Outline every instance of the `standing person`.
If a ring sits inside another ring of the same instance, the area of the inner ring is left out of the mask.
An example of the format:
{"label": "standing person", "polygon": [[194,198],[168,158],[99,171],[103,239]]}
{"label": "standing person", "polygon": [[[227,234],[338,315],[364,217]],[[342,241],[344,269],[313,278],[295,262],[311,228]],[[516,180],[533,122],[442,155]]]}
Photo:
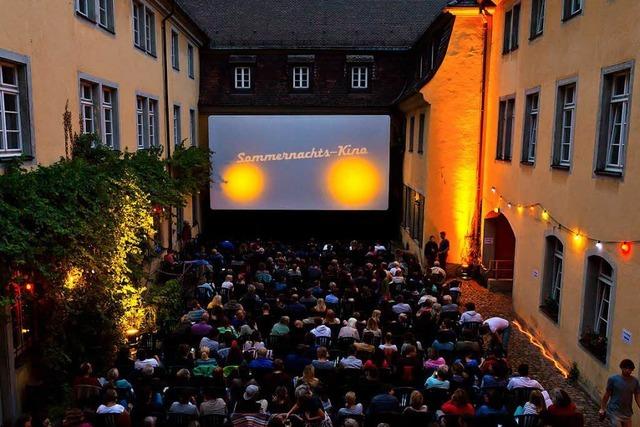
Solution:
{"label": "standing person", "polygon": [[433,267],[435,261],[437,257],[439,250],[438,244],[435,240],[435,235],[430,235],[429,239],[425,245],[424,252],[425,257],[429,268]]}
{"label": "standing person", "polygon": [[640,408],[640,385],[638,379],[632,375],[635,368],[634,363],[628,359],[623,359],[620,364],[621,374],[614,375],[609,378],[607,382],[606,391],[602,399],[599,412],[600,417],[608,416],[612,427],[632,427],[633,403],[634,398],[637,404]]}
{"label": "standing person", "polygon": [[450,246],[448,239],[446,239],[446,232],[441,230],[440,234],[440,238],[441,238],[438,250],[438,257],[441,267],[446,270],[446,266],[448,254]]}
{"label": "standing person", "polygon": [[492,317],[487,319],[483,322],[483,326],[484,330],[490,332],[494,337],[498,338],[503,350],[505,354],[508,352],[508,344],[511,330],[511,326],[509,321],[500,317]]}

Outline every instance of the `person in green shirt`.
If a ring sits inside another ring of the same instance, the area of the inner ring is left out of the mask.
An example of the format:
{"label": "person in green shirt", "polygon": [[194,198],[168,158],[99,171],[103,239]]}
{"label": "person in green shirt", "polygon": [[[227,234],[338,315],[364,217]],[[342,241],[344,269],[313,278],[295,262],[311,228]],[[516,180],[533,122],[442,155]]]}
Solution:
{"label": "person in green shirt", "polygon": [[288,316],[282,316],[279,321],[278,323],[274,324],[274,325],[271,331],[271,335],[276,335],[280,336],[283,335],[287,335],[289,332],[289,320],[290,320]]}

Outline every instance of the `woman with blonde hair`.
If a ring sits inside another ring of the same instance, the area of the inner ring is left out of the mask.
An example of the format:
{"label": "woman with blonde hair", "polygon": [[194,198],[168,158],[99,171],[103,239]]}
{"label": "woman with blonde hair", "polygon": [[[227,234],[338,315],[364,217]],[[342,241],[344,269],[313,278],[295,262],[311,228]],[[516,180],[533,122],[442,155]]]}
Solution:
{"label": "woman with blonde hair", "polygon": [[324,317],[327,312],[328,309],[325,300],[322,298],[318,298],[316,302],[316,305],[311,308],[311,312],[312,316],[323,317]]}
{"label": "woman with blonde hair", "polygon": [[335,325],[340,323],[340,321],[336,316],[335,312],[331,309],[328,309],[323,323],[326,325]]}
{"label": "woman with blonde hair", "polygon": [[221,295],[215,295],[212,299],[207,306],[207,309],[210,310],[214,309],[217,307],[223,307]]}
{"label": "woman with blonde hair", "polygon": [[302,385],[306,385],[312,389],[314,389],[320,384],[320,380],[315,377],[315,368],[311,364],[305,366],[303,370],[302,376],[297,378],[295,385],[297,387]]}
{"label": "woman with blonde hair", "polygon": [[514,414],[515,416],[524,415],[538,415],[546,409],[545,399],[541,391],[537,390],[532,390],[529,396],[529,400],[522,406],[518,406]]}
{"label": "woman with blonde hair", "polygon": [[353,318],[348,318],[347,324],[340,329],[338,336],[338,338],[353,338],[357,341],[359,341],[360,337],[359,333],[357,329],[357,319]]}
{"label": "woman with blonde hair", "polygon": [[379,327],[378,322],[378,320],[373,317],[372,317],[367,320],[367,322],[366,326],[363,332],[363,335],[369,332],[370,333],[374,336],[377,337],[381,337],[382,335],[382,331]]}
{"label": "woman with blonde hair", "polygon": [[410,404],[403,412],[404,414],[411,413],[427,413],[427,406],[423,404],[424,400],[422,393],[417,390],[413,390],[410,396]]}

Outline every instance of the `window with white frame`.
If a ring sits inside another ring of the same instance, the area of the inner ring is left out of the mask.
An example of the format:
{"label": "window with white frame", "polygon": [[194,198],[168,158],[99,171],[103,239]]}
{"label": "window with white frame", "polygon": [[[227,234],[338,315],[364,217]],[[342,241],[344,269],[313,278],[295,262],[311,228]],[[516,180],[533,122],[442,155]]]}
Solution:
{"label": "window with white frame", "polygon": [[29,89],[26,86],[25,69],[24,65],[0,61],[0,157],[16,156],[24,153],[28,154],[30,150],[29,135],[29,118],[28,103],[26,95]]}
{"label": "window with white frame", "polygon": [[194,50],[194,49],[193,45],[189,44],[188,43],[187,50],[188,72],[188,76],[193,79],[195,75]]}
{"label": "window with white frame", "polygon": [[545,5],[545,0],[533,0],[532,2],[531,19],[530,38],[533,38],[543,33],[544,27]]}
{"label": "window with white frame", "polygon": [[80,80],[80,99],[83,133],[93,133],[98,135],[102,143],[111,148],[117,148],[118,125],[117,116],[117,90],[98,82],[84,80]]}
{"label": "window with white frame", "polygon": [[77,14],[95,23],[101,27],[111,32],[113,32],[115,28],[114,23],[114,4],[113,0],[75,0],[75,7]]}
{"label": "window with white frame", "polygon": [[616,174],[621,174],[624,168],[625,160],[625,147],[627,143],[629,126],[629,115],[631,91],[631,68],[627,67],[613,72],[605,73],[603,77],[603,83],[601,107],[600,128],[597,150],[596,172],[606,172]]}
{"label": "window with white frame", "polygon": [[606,363],[611,326],[612,307],[615,288],[615,278],[613,266],[605,259],[596,255],[588,256],[583,307],[581,343],[583,347],[604,363]]}
{"label": "window with white frame", "polygon": [[181,110],[180,106],[174,104],[173,109],[173,127],[174,141],[174,145],[180,145],[182,139],[181,136]]}
{"label": "window with white frame", "polygon": [[561,297],[563,266],[563,244],[556,236],[548,236],[546,240],[545,265],[542,287],[542,303],[541,307],[542,311],[550,317],[554,322],[558,322],[559,309]]}
{"label": "window with white frame", "polygon": [[515,4],[513,8],[505,13],[503,43],[503,53],[507,53],[516,50],[518,47],[519,30],[520,4]]}
{"label": "window with white frame", "polygon": [[515,109],[515,98],[511,97],[500,101],[499,106],[499,110],[497,136],[496,157],[497,160],[511,161],[512,153],[513,128]]}
{"label": "window with white frame", "polygon": [[353,66],[351,69],[351,89],[367,89],[369,85],[368,80],[369,68],[366,66]]}
{"label": "window with white frame", "polygon": [[581,13],[583,5],[582,4],[582,0],[564,0],[563,20],[567,20]]}
{"label": "window with white frame", "polygon": [[247,66],[239,66],[235,67],[234,76],[234,89],[245,90],[251,89],[251,67]]}
{"label": "window with white frame", "polygon": [[175,30],[171,30],[171,58],[172,66],[175,70],[179,70],[179,34]]}
{"label": "window with white frame", "polygon": [[133,40],[135,46],[153,56],[156,56],[156,43],[155,20],[155,14],[152,9],[144,4],[133,0],[132,7]]}
{"label": "window with white frame", "polygon": [[539,92],[534,92],[526,95],[525,115],[525,119],[523,137],[522,162],[527,164],[531,164],[535,163],[538,133],[539,111]]}
{"label": "window with white frame", "polygon": [[310,68],[307,66],[293,66],[293,89],[309,89],[310,85]]}
{"label": "window with white frame", "polygon": [[137,148],[142,149],[149,148],[157,145],[157,122],[156,118],[157,110],[157,100],[147,96],[139,95],[136,98],[136,126]]}
{"label": "window with white frame", "polygon": [[572,151],[575,129],[576,101],[576,83],[570,83],[558,87],[557,104],[554,144],[553,160],[552,166],[566,168],[570,167],[571,163]]}
{"label": "window with white frame", "polygon": [[197,133],[196,135],[197,129],[196,112],[193,108],[189,110],[190,132],[191,145],[196,147],[197,143]]}

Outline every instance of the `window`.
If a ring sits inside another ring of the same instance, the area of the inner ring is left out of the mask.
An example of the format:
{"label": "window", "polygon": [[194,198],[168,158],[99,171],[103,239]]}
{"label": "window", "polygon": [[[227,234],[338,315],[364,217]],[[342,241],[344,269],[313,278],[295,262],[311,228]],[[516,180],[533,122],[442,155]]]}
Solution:
{"label": "window", "polygon": [[234,85],[235,89],[244,90],[251,89],[251,68],[247,66],[235,67],[234,80]]}
{"label": "window", "polygon": [[539,110],[539,92],[529,93],[526,97],[525,114],[525,119],[523,136],[522,163],[531,164],[535,163],[538,132]]}
{"label": "window", "polygon": [[571,164],[572,148],[574,136],[576,104],[576,83],[570,83],[558,87],[557,101],[556,122],[555,127],[553,159],[552,166],[562,168],[569,168]]}
{"label": "window", "polygon": [[628,137],[631,88],[630,68],[604,74],[603,81],[600,127],[597,150],[596,172],[612,173],[617,175],[621,174],[624,168],[625,156],[625,148]]}
{"label": "window", "polygon": [[114,31],[114,8],[113,0],[76,0],[75,3],[77,14],[97,24],[101,27],[111,32]]}
{"label": "window", "polygon": [[83,129],[83,133],[90,133],[99,135],[102,143],[111,148],[117,148],[117,132],[118,128],[117,115],[117,93],[116,89],[96,82],[85,80],[81,80],[80,85],[80,96],[81,114]]}
{"label": "window", "polygon": [[533,0],[532,3],[531,19],[530,38],[532,39],[542,34],[543,32],[544,26],[545,4],[545,0]]}
{"label": "window", "polygon": [[564,0],[563,20],[568,20],[575,16],[579,15],[582,11],[582,0]]}
{"label": "window", "polygon": [[403,202],[403,226],[420,247],[422,247],[424,218],[424,211],[425,197],[408,186],[404,185]]}
{"label": "window", "polygon": [[181,141],[181,116],[180,118],[181,109],[179,105],[174,105],[173,110],[173,128],[174,142],[175,146],[180,145]]}
{"label": "window", "polygon": [[612,301],[615,283],[613,266],[600,256],[593,255],[587,259],[587,271],[585,287],[585,296],[582,323],[582,332],[580,342],[586,349],[602,362],[606,364],[612,309]]}
{"label": "window", "polygon": [[310,68],[307,66],[293,66],[293,89],[309,89],[310,85]]}
{"label": "window", "polygon": [[408,150],[409,152],[413,152],[414,148],[414,144],[415,124],[415,116],[410,117],[409,130],[409,146]]}
{"label": "window", "polygon": [[137,145],[139,149],[143,149],[158,145],[157,144],[157,123],[156,119],[157,109],[157,100],[146,96],[137,96],[136,101],[136,127]]}
{"label": "window", "polygon": [[37,322],[35,306],[35,298],[32,292],[25,289],[19,285],[15,284],[10,286],[11,314],[11,321],[13,337],[13,345],[15,353],[15,357],[17,358],[26,353],[32,346],[34,341],[37,337]]}
{"label": "window", "polygon": [[195,74],[194,53],[194,47],[190,44],[188,44],[187,49],[188,71],[188,76],[193,79],[194,79]]}
{"label": "window", "polygon": [[513,8],[505,13],[504,32],[503,49],[503,53],[507,53],[514,50],[518,49],[519,24],[520,8],[520,4],[516,4]]}
{"label": "window", "polygon": [[515,102],[515,98],[511,98],[500,101],[499,106],[499,113],[497,135],[497,144],[496,159],[499,160],[510,161],[512,148],[513,129]]}
{"label": "window", "polygon": [[171,33],[171,56],[172,66],[175,70],[179,70],[179,36],[176,31],[172,30]]}
{"label": "window", "polygon": [[425,128],[425,114],[421,113],[419,117],[419,125],[418,144],[418,148],[417,150],[419,154],[422,154],[424,150]]}
{"label": "window", "polygon": [[25,121],[23,115],[27,113],[26,109],[21,105],[21,90],[26,92],[26,88],[21,84],[19,76],[21,67],[15,64],[4,62],[0,62],[0,157],[19,155],[23,152],[24,137],[23,128]]}
{"label": "window", "polygon": [[368,66],[353,66],[351,70],[351,89],[368,89]]}
{"label": "window", "polygon": [[558,322],[562,282],[563,266],[563,244],[556,236],[548,236],[546,239],[546,246],[544,272],[542,287],[542,293],[541,310],[551,318],[554,322]]}
{"label": "window", "polygon": [[148,7],[134,0],[132,11],[133,33],[134,46],[135,46],[153,56],[157,55],[156,53],[155,13]]}
{"label": "window", "polygon": [[197,132],[196,112],[194,109],[190,109],[189,111],[190,129],[190,133],[191,145],[193,146],[197,146],[197,137],[196,130]]}

